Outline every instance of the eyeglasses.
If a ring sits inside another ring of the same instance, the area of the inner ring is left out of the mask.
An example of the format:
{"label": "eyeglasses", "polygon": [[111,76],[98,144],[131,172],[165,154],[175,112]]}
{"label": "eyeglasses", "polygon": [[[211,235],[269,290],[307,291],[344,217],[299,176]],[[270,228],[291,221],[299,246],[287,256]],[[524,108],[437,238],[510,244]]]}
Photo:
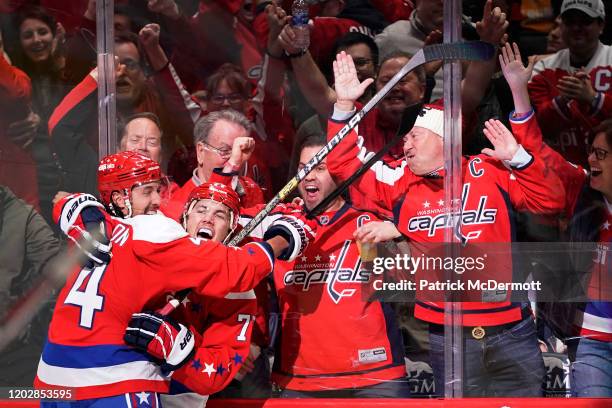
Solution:
{"label": "eyeglasses", "polygon": [[356,67],[359,67],[371,64],[373,61],[372,59],[366,58],[354,58],[353,60]]}
{"label": "eyeglasses", "polygon": [[201,142],[204,144],[206,149],[214,152],[218,155],[223,159],[226,160],[230,158],[232,151],[232,149],[227,147],[221,149],[215,147],[204,141]]}
{"label": "eyeglasses", "polygon": [[604,149],[599,148],[591,146],[588,147],[587,152],[589,156],[594,153],[597,160],[601,161],[605,160],[606,157],[609,152]]}
{"label": "eyeglasses", "polygon": [[243,95],[239,93],[233,93],[228,95],[218,94],[214,95],[209,99],[212,103],[220,105],[224,103],[225,99],[226,101],[227,99],[230,104],[234,104],[242,102],[245,99]]}

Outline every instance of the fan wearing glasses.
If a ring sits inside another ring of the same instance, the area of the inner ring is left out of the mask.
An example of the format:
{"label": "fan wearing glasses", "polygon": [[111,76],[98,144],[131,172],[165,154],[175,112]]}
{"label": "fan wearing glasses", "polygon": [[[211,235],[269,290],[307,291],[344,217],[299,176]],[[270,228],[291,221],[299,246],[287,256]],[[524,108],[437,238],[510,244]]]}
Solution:
{"label": "fan wearing glasses", "polygon": [[517,46],[513,51],[507,43],[500,57],[500,65],[512,92],[516,112],[511,119],[512,129],[518,141],[526,148],[540,152],[548,167],[558,174],[563,182],[566,192],[565,202],[566,214],[569,220],[566,233],[569,242],[582,245],[586,242],[595,243],[595,250],[567,251],[568,259],[559,263],[569,267],[569,272],[585,276],[588,281],[583,282],[589,301],[580,305],[574,327],[557,334],[563,336],[573,357],[570,382],[572,394],[578,397],[612,397],[612,304],[609,300],[612,292],[609,266],[612,259],[612,130],[612,119],[605,120],[592,130],[587,159],[588,169],[570,164],[563,156],[543,142],[542,135],[534,111],[531,106],[527,85],[533,67],[532,62],[524,68]]}
{"label": "fan wearing glasses", "polygon": [[174,193],[170,202],[162,210],[166,216],[178,220],[182,212],[186,200],[193,189],[202,184],[209,181],[214,171],[219,173],[232,175],[232,188],[238,193],[243,207],[250,207],[264,203],[262,190],[251,178],[239,175],[240,166],[233,164],[231,159],[233,148],[238,153],[251,154],[254,148],[255,142],[250,136],[252,123],[241,113],[232,109],[225,109],[212,112],[198,119],[194,128],[194,142],[197,164],[192,176],[179,190]]}

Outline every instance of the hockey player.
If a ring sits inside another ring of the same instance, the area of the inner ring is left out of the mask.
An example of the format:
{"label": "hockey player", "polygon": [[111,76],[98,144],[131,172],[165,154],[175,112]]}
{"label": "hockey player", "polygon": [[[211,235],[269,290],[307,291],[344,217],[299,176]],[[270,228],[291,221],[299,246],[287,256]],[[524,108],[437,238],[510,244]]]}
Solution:
{"label": "hockey player", "polygon": [[[110,243],[94,242],[95,250],[89,252],[90,261],[70,275],[58,298],[45,347],[40,361],[35,384],[38,388],[72,388],[77,403],[95,403],[105,407],[130,406],[142,392],[168,392],[168,378],[147,356],[123,344],[123,334],[132,313],[146,309],[149,303],[165,293],[191,287],[199,294],[222,297],[231,291],[241,292],[251,289],[272,269],[274,256],[283,256],[306,243],[306,232],[289,230],[302,227],[295,218],[285,220],[284,226],[279,228],[270,227],[270,239],[266,242],[250,243],[241,248],[228,248],[216,242],[192,238],[175,222],[158,213],[160,181],[159,164],[135,152],[124,152],[102,158],[98,170],[98,186],[103,202],[114,217],[105,216],[99,209],[104,207],[90,195],[71,195],[61,200],[55,207],[55,217],[63,232],[73,239],[82,237],[91,239],[90,232],[98,228],[109,233]],[[183,325],[179,330],[168,333],[165,339],[174,346],[164,353],[163,371],[168,372],[181,365],[189,356],[195,340]],[[288,237],[287,233],[293,237],[292,245],[287,245]],[[43,402],[43,406],[56,406],[51,403]],[[151,395],[152,400],[157,400],[157,395]]]}
{"label": "hockey player", "polygon": [[[444,229],[452,228],[457,238],[471,249],[483,242],[503,243],[512,241],[510,213],[513,207],[539,213],[558,213],[562,207],[564,189],[558,177],[547,169],[535,152],[529,153],[517,143],[509,133],[502,137],[488,137],[495,149],[484,149],[482,155],[465,158],[463,162],[463,182],[461,222],[454,225],[457,217],[449,215],[444,202],[443,111],[429,106],[417,119],[413,129],[404,138],[404,159],[398,167],[392,168],[379,161],[356,183],[356,187],[390,209],[394,209],[396,228],[414,243],[415,247],[427,253],[427,244],[444,242]],[[510,301],[506,293],[498,294],[483,292],[479,301],[464,302],[462,309],[465,343],[465,395],[540,396],[544,367],[536,339],[535,326],[528,307]],[[338,97],[332,118],[328,125],[328,136],[332,138],[354,111],[354,102],[368,85],[368,81],[358,82],[351,57],[340,53],[334,63],[335,86]],[[422,293],[415,306],[415,316],[430,323],[431,358],[438,392],[443,389],[444,359],[444,302],[431,301],[431,294]],[[353,130],[328,156],[328,166],[331,176],[345,180],[360,167],[367,154]],[[512,259],[508,253],[487,257],[485,269],[505,279],[512,275]]]}
{"label": "hockey player", "polygon": [[[170,317],[162,316],[154,312],[137,313],[133,315],[124,338],[127,344],[141,349],[157,360],[164,362],[164,356],[156,346],[153,335],[158,333],[160,326],[174,328],[178,327],[177,320],[189,326],[196,339],[194,355],[181,367],[173,373],[170,388],[170,395],[161,395],[163,407],[204,406],[209,395],[226,387],[235,376],[249,353],[252,328],[257,308],[255,294],[252,290],[247,292],[227,294],[224,299],[202,296],[192,292],[181,303],[178,309]],[[237,226],[240,206],[239,196],[229,187],[219,183],[205,183],[193,189],[186,203],[182,218],[183,227],[191,237],[218,242],[223,242]]]}
{"label": "hockey player", "polygon": [[[573,251],[569,257],[572,271],[590,276],[585,284],[590,301],[583,306],[574,323],[578,326],[574,333],[568,333],[572,338],[570,344],[575,350],[575,359],[572,364],[571,381],[572,394],[579,397],[612,397],[612,302],[608,301],[611,297],[612,287],[610,281],[610,243],[612,239],[612,204],[612,184],[611,171],[612,131],[602,126],[594,129],[594,137],[589,148],[588,160],[590,172],[565,160],[559,153],[545,144],[532,107],[527,89],[527,83],[533,66],[523,67],[518,47],[506,46],[500,58],[501,67],[514,97],[515,111],[510,119],[513,131],[521,142],[534,150],[539,150],[550,167],[560,174],[566,188],[566,212],[570,220],[568,230],[569,241],[578,245],[588,242],[597,243],[594,254],[592,250]],[[491,132],[501,133],[507,130],[491,122],[488,126]]]}

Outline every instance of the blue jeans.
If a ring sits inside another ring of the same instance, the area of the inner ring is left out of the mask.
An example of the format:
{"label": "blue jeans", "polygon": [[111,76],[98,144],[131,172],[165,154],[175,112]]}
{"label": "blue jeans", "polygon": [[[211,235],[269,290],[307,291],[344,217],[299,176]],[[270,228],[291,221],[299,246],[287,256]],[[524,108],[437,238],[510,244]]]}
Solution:
{"label": "blue jeans", "polygon": [[595,340],[587,338],[581,338],[578,343],[575,360],[572,364],[571,369],[571,387],[573,395],[579,397],[612,397],[612,343]]}
{"label": "blue jeans", "polygon": [[[543,397],[543,380],[546,373],[542,356],[538,345],[534,321],[529,317],[519,322],[514,326],[493,335],[487,335],[482,339],[478,340],[464,334],[463,355],[463,367],[464,379],[463,396],[468,397]],[[430,331],[430,350],[431,364],[434,374],[436,395],[444,395],[444,336],[436,332]]]}

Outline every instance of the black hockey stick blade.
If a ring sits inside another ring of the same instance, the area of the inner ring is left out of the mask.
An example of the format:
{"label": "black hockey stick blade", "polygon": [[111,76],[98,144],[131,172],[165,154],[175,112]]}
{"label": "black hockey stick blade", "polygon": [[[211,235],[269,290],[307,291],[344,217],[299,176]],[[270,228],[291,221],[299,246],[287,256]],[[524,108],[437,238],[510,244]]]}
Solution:
{"label": "black hockey stick blade", "polygon": [[436,44],[424,47],[423,50],[427,62],[435,60],[458,60],[481,61],[488,60],[494,57],[496,51],[494,46],[490,43],[479,41],[470,41],[466,42],[461,42],[446,44]]}
{"label": "black hockey stick blade", "polygon": [[351,184],[365,173],[375,162],[380,160],[389,150],[392,147],[398,143],[404,135],[410,131],[423,107],[423,103],[418,103],[409,106],[404,109],[396,135],[390,140],[389,140],[381,150],[371,156],[352,176],[345,180],[333,191],[327,196],[314,208],[308,212],[307,217],[310,218],[316,217],[326,209],[332,201],[345,192]]}

